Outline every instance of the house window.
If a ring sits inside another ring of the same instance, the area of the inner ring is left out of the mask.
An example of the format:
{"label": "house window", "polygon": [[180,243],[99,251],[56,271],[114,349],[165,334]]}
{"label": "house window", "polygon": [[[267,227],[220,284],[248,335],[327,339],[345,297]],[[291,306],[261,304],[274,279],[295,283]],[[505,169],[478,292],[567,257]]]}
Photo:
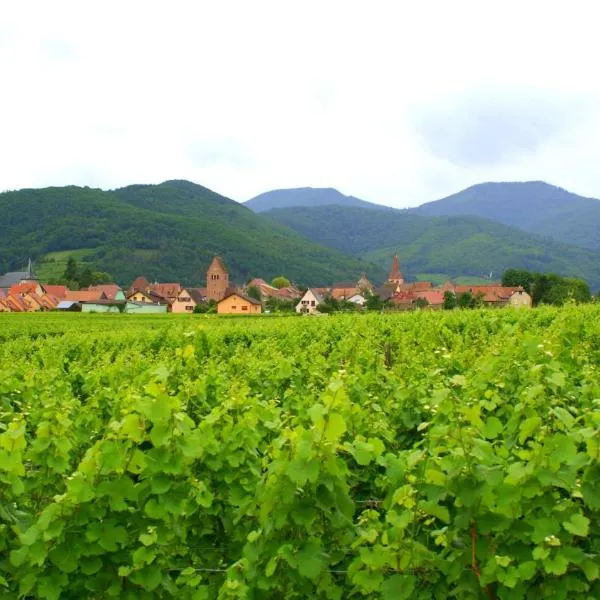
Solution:
{"label": "house window", "polygon": [[237,308],[236,304],[235,306],[234,304],[231,308],[232,310],[236,310]]}
{"label": "house window", "polygon": [[246,311],[248,310],[248,306],[244,305],[246,306],[242,306],[242,311]]}
{"label": "house window", "polygon": [[315,300],[311,301],[311,306],[313,306],[314,308],[315,304],[315,301],[313,301]]}
{"label": "house window", "polygon": [[194,307],[190,305],[187,305],[185,308],[186,311],[191,312],[193,311]]}

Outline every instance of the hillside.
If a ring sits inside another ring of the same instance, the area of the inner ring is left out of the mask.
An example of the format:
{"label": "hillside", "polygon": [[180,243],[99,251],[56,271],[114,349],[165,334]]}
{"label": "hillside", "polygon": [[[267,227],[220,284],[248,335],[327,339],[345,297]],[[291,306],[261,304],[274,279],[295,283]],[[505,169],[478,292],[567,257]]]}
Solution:
{"label": "hillside", "polygon": [[352,196],[347,196],[333,188],[316,188],[306,187],[304,188],[296,188],[275,190],[263,193],[245,202],[245,206],[258,213],[278,208],[300,207],[298,206],[309,207],[331,205],[351,206],[388,211],[393,209],[389,207],[365,201]]}
{"label": "hillside", "polygon": [[391,254],[397,251],[400,255],[402,269],[407,276],[432,273],[453,276],[465,275],[481,277],[493,272],[496,278],[507,268],[522,268],[585,278],[595,290],[600,287],[600,256],[595,252],[535,235],[495,222],[477,217],[428,217],[405,211],[382,212],[353,207],[321,206],[323,207],[278,209],[267,212],[266,216],[293,229],[316,242],[377,263],[383,268],[389,268]]}
{"label": "hillside", "polygon": [[272,277],[283,273],[298,283],[317,285],[354,277],[365,271],[377,281],[385,277],[382,270],[359,259],[346,256],[337,251],[312,243],[293,231],[253,212],[236,202],[221,196],[201,186],[185,181],[169,181],[158,185],[135,185],[111,191],[70,186],[14,191],[0,194],[0,222],[7,233],[0,238],[0,271],[20,268],[30,256],[39,263],[48,253],[85,250],[85,258],[98,269],[113,274],[119,283],[129,283],[135,276],[143,274],[152,279],[175,280],[190,285],[203,283],[206,269],[214,254],[222,254],[235,281],[244,281],[251,276]]}
{"label": "hillside", "polygon": [[488,183],[476,185],[448,197],[424,204],[411,211],[417,214],[430,216],[439,215],[449,216],[472,215],[494,220],[529,232],[551,237],[555,240],[596,250],[600,249],[600,201],[576,195],[565,190],[539,181],[532,182]]}

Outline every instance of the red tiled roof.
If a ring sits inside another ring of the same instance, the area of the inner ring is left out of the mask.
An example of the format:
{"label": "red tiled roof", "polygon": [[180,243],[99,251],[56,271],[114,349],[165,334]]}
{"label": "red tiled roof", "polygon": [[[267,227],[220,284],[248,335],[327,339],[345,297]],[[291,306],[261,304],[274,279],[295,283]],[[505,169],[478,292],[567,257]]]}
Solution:
{"label": "red tiled roof", "polygon": [[148,289],[153,292],[153,293],[168,299],[177,297],[177,296],[181,290],[181,285],[178,283],[156,283],[148,285]]}
{"label": "red tiled roof", "polygon": [[443,304],[444,298],[444,292],[439,290],[427,290],[423,291],[417,292],[415,294],[416,298],[422,298],[428,301],[430,305],[434,306]]}
{"label": "red tiled roof", "polygon": [[20,284],[16,284],[10,287],[9,294],[26,294],[31,292],[35,292],[37,288],[37,283],[22,283]]}
{"label": "red tiled roof", "polygon": [[514,293],[522,288],[518,287],[514,287],[494,285],[479,285],[469,286],[461,285],[455,287],[455,294],[470,293],[474,296],[482,295],[484,302],[500,302],[508,300]]}
{"label": "red tiled roof", "polygon": [[43,284],[42,286],[45,292],[57,298],[63,299],[68,289],[66,286],[60,285],[51,285]]}
{"label": "red tiled roof", "polygon": [[100,285],[89,286],[88,291],[104,292],[107,298],[107,299],[111,300],[115,298],[116,294],[121,290],[120,286],[113,284],[98,284]]}
{"label": "red tiled roof", "polygon": [[150,284],[148,280],[143,276],[138,276],[132,283],[129,289],[144,290],[150,285]]}
{"label": "red tiled roof", "polygon": [[72,291],[68,290],[64,296],[64,300],[70,301],[81,302],[93,302],[99,300],[103,300],[107,299],[106,294],[101,291],[92,291],[88,290]]}
{"label": "red tiled roof", "polygon": [[335,300],[343,299],[347,299],[351,297],[357,293],[360,293],[360,289],[356,286],[351,287],[335,287],[331,289],[331,295]]}
{"label": "red tiled roof", "polygon": [[294,299],[299,298],[302,294],[296,289],[292,287],[286,287],[278,290],[273,294],[274,296],[286,299]]}
{"label": "red tiled roof", "polygon": [[23,299],[9,294],[5,300],[5,302],[13,312],[28,312],[28,306]]}

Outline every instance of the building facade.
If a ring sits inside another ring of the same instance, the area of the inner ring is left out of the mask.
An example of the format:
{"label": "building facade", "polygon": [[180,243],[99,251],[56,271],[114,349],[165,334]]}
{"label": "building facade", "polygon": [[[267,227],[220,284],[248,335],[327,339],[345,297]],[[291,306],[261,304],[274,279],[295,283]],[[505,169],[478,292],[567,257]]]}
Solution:
{"label": "building facade", "polygon": [[207,282],[207,295],[208,299],[218,301],[222,300],[226,295],[229,285],[229,276],[228,271],[224,263],[220,257],[216,256],[213,259],[208,269],[206,278]]}

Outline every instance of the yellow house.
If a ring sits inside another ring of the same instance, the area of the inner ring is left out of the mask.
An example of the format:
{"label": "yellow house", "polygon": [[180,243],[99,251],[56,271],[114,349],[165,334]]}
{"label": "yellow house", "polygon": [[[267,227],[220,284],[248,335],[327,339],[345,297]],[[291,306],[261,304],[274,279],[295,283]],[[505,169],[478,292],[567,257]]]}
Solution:
{"label": "yellow house", "polygon": [[247,314],[260,314],[262,310],[261,302],[238,292],[234,292],[227,295],[217,303],[217,314],[238,314],[242,315]]}

